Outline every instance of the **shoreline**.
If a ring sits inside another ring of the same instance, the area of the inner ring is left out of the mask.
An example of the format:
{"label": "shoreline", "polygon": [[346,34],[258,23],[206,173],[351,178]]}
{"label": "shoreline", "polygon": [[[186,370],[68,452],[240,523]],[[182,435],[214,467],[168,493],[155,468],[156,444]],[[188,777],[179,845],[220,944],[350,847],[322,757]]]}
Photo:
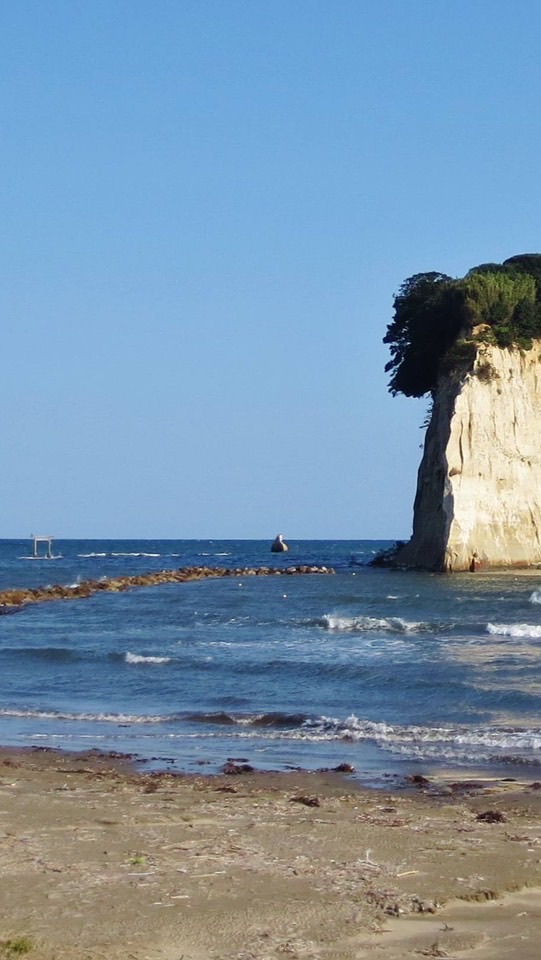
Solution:
{"label": "shoreline", "polygon": [[[391,792],[415,795],[422,793],[438,799],[465,792],[473,794],[488,789],[498,793],[529,789],[540,792],[541,808],[541,764],[532,765],[531,775],[525,775],[530,768],[522,764],[520,777],[511,775],[507,764],[498,774],[493,767],[474,766],[470,767],[445,765],[440,767],[419,761],[403,762],[411,771],[402,773],[385,771],[374,773],[367,771],[360,775],[358,770],[352,763],[340,761],[326,767],[309,767],[293,765],[259,767],[252,764],[247,757],[229,756],[212,770],[206,761],[196,761],[197,769],[176,768],[168,757],[144,757],[137,753],[99,747],[69,748],[39,744],[16,745],[5,743],[0,745],[0,765],[10,766],[10,759],[24,764],[26,759],[33,765],[45,768],[56,760],[62,764],[77,763],[83,760],[101,770],[109,770],[116,774],[137,778],[151,777],[157,780],[166,777],[188,782],[195,780],[212,783],[223,778],[233,778],[231,782],[251,784],[265,780],[288,783],[294,779],[346,784],[355,792],[365,792],[376,795]],[[159,768],[151,765],[158,761],[166,765]]]}
{"label": "shoreline", "polygon": [[[90,751],[106,757],[122,757],[143,773],[169,773],[188,776],[197,775],[219,776],[230,759],[249,765],[254,774],[286,774],[293,771],[314,774],[343,769],[349,770],[354,781],[367,789],[401,789],[410,777],[423,776],[435,784],[463,780],[487,780],[522,783],[541,780],[541,757],[534,755],[526,757],[512,753],[469,758],[444,756],[405,756],[364,739],[357,740],[347,736],[312,742],[294,738],[261,739],[256,728],[253,737],[244,732],[241,738],[229,735],[229,725],[209,740],[194,739],[188,734],[177,733],[173,743],[168,732],[155,734],[150,744],[146,742],[144,733],[138,736],[138,725],[122,714],[108,716],[106,725],[112,732],[60,734],[56,729],[38,733],[34,724],[26,735],[19,727],[22,718],[14,711],[13,719],[8,710],[3,717],[3,741],[0,748],[23,752],[58,752],[73,756]],[[67,715],[67,719],[76,719],[76,715]],[[118,728],[129,728],[126,734]],[[218,713],[217,722],[222,722]]]}
{"label": "shoreline", "polygon": [[533,960],[541,928],[541,784],[504,778],[436,780],[419,777],[405,789],[370,790],[341,773],[271,772],[213,775],[145,772],[134,769],[131,758],[92,751],[74,754],[47,748],[0,748],[1,839],[2,849],[0,943],[28,942],[30,960],[70,960],[74,956],[120,960],[249,960],[276,960],[333,956],[333,960],[359,960],[377,955],[393,960],[416,954],[500,959]]}
{"label": "shoreline", "polygon": [[0,746],[0,750],[23,754],[93,755],[129,766],[133,775],[164,774],[187,778],[201,776],[212,778],[223,776],[226,766],[239,767],[230,771],[234,774],[248,772],[256,776],[288,776],[294,773],[309,776],[343,773],[356,788],[372,791],[401,790],[408,789],[408,784],[424,780],[433,791],[446,791],[446,785],[457,782],[510,783],[524,785],[541,780],[541,759],[526,761],[519,758],[512,760],[506,757],[464,762],[415,757],[405,758],[381,751],[377,758],[370,745],[366,755],[363,748],[367,745],[336,740],[324,744],[325,748],[319,755],[311,751],[310,758],[302,751],[260,755],[251,742],[226,740],[208,756],[199,747],[175,754],[170,744],[164,743],[162,749],[137,749],[135,745],[97,738],[93,746],[91,737],[79,738],[72,744],[55,742],[56,737],[44,735],[6,738]]}

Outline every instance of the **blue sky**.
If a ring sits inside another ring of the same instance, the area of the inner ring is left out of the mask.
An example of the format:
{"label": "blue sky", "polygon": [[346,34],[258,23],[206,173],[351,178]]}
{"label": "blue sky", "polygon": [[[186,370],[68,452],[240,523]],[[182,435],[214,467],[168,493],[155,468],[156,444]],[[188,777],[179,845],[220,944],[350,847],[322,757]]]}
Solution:
{"label": "blue sky", "polygon": [[541,250],[540,134],[541,8],[537,2],[410,0],[144,0],[5,0],[0,11],[1,234],[0,314],[2,318],[1,434],[0,537],[42,532],[62,537],[206,537],[389,538],[409,536],[426,403],[388,396],[383,335],[392,315],[392,298],[405,277],[429,269],[460,276],[473,264]]}

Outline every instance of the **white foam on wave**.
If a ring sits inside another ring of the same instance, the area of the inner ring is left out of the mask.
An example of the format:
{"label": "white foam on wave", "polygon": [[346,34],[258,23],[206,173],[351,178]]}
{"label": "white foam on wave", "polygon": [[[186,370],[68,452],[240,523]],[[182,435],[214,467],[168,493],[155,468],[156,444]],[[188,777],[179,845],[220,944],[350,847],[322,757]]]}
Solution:
{"label": "white foam on wave", "polygon": [[531,750],[541,750],[541,732],[532,730],[519,731],[499,730],[479,732],[474,731],[458,735],[454,741],[459,744],[490,747],[496,749]]}
{"label": "white foam on wave", "polygon": [[419,621],[408,621],[400,617],[378,618],[364,616],[352,617],[333,615],[324,615],[320,622],[323,627],[329,631],[346,632],[389,631],[403,633],[415,633],[427,629],[427,624]]}
{"label": "white foam on wave", "polygon": [[541,728],[514,729],[507,727],[477,727],[462,725],[453,725],[437,727],[392,724],[361,719],[354,714],[343,720],[327,716],[305,721],[301,729],[291,733],[292,737],[322,740],[372,741],[384,750],[410,757],[472,761],[508,755],[533,757],[541,751]]}
{"label": "white foam on wave", "polygon": [[541,604],[541,590],[534,590],[530,597],[530,603],[535,604]]}
{"label": "white foam on wave", "polygon": [[454,740],[458,733],[466,732],[467,728],[455,727],[446,727],[436,728],[413,725],[409,726],[372,721],[359,718],[353,714],[344,719],[322,716],[316,719],[306,720],[303,725],[303,731],[318,739],[344,739],[360,741],[371,739],[381,744],[386,742],[391,743],[435,740],[437,742]]}
{"label": "white foam on wave", "polygon": [[161,664],[169,662],[172,658],[161,656],[146,656],[133,653],[128,651],[124,657],[125,662],[131,664]]}
{"label": "white foam on wave", "polygon": [[499,636],[517,638],[541,638],[541,625],[534,625],[526,623],[509,624],[503,623],[498,624],[489,622],[487,625],[487,632],[494,636]]}
{"label": "white foam on wave", "polygon": [[4,717],[38,719],[46,720],[81,721],[96,723],[125,724],[155,724],[168,722],[172,717],[163,715],[136,715],[116,713],[84,713],[74,713],[61,711],[1,708],[0,716]]}
{"label": "white foam on wave", "polygon": [[113,557],[159,557],[162,555],[159,553],[143,552],[112,552],[111,555]]}
{"label": "white foam on wave", "polygon": [[[97,558],[116,557],[114,558],[123,557],[141,557],[156,558],[162,556],[162,554],[154,552],[113,552],[109,553],[105,552],[95,552],[83,553],[76,555],[80,558]],[[180,554],[168,554],[173,557],[180,556]]]}
{"label": "white foam on wave", "polygon": [[81,584],[82,580],[80,573],[76,578],[74,582],[71,583],[66,585],[67,589],[74,589],[78,588]]}

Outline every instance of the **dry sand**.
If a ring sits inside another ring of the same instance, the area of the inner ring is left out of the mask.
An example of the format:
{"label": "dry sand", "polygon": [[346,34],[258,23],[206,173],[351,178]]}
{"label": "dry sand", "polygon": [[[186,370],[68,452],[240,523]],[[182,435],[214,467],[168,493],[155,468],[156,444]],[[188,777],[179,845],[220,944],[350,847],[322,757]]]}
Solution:
{"label": "dry sand", "polygon": [[541,789],[526,782],[422,783],[390,792],[364,790],[342,774],[262,773],[210,777],[135,773],[126,763],[93,753],[73,755],[47,751],[0,751],[0,904],[0,956],[16,957],[28,947],[31,960],[107,958],[113,960],[283,960],[287,958],[350,960],[420,957],[538,960],[541,932]]}

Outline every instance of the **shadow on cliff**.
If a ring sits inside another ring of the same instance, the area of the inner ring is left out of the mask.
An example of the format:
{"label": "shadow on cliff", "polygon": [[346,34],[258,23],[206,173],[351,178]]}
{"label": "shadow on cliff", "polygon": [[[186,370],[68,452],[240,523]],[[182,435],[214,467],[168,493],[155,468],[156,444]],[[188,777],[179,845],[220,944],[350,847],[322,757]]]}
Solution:
{"label": "shadow on cliff", "polygon": [[447,377],[439,386],[435,396],[433,408],[425,439],[423,455],[418,472],[414,509],[412,536],[408,542],[399,541],[391,548],[374,557],[373,565],[405,569],[416,569],[435,572],[445,572],[449,569],[446,558],[449,530],[453,515],[454,504],[447,459],[447,449],[451,431],[451,423],[456,400],[461,388],[461,382]]}

